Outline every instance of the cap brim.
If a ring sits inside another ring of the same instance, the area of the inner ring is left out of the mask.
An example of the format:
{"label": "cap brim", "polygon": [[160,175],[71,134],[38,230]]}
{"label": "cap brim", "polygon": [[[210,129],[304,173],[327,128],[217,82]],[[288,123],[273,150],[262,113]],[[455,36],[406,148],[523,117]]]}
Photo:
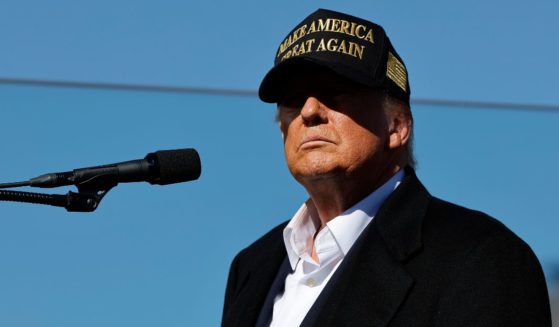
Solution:
{"label": "cap brim", "polygon": [[372,83],[370,76],[365,76],[360,72],[356,71],[342,63],[335,63],[319,58],[295,57],[278,64],[274,67],[266,74],[261,83],[259,89],[259,97],[263,102],[272,103],[277,103],[284,96],[289,80],[295,74],[302,74],[320,69],[326,69],[360,84],[372,87],[381,85],[378,83]]}

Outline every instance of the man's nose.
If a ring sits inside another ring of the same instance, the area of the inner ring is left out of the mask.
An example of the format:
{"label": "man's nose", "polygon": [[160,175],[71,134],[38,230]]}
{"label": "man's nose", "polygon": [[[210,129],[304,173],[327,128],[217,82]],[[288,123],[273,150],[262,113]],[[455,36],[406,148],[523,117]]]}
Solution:
{"label": "man's nose", "polygon": [[301,116],[306,125],[310,126],[315,125],[326,123],[328,121],[327,114],[327,108],[315,97],[308,97],[303,106],[301,110]]}

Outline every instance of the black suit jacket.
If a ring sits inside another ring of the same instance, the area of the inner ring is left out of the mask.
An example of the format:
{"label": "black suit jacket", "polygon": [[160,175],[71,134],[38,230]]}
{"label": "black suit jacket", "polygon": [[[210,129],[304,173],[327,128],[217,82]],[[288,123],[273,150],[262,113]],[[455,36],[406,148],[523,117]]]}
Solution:
{"label": "black suit jacket", "polygon": [[[307,315],[301,326],[388,326],[392,327],[449,326],[525,326],[546,327],[551,326],[550,306],[545,280],[539,263],[529,246],[498,221],[482,213],[454,205],[431,196],[419,181],[412,170],[408,169],[403,182],[386,200],[373,220],[360,236]],[[238,254],[231,265],[225,297],[222,326],[254,326],[264,305],[264,314],[269,313],[272,300],[278,290],[277,283],[272,292],[268,294],[286,256],[282,233],[285,223],[278,226]],[[285,274],[277,279],[283,281]]]}

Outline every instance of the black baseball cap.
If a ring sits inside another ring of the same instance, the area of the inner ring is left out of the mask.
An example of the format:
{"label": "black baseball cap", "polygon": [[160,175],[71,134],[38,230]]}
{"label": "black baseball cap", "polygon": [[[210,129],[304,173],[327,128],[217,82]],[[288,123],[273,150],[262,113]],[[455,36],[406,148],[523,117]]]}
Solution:
{"label": "black baseball cap", "polygon": [[278,102],[284,94],[286,87],[285,83],[291,75],[307,67],[323,68],[328,69],[343,77],[368,87],[383,88],[393,96],[408,104],[410,97],[410,90],[407,70],[402,60],[393,47],[383,28],[379,25],[363,19],[331,10],[319,9],[307,17],[290,32],[281,43],[277,51],[273,67],[266,75],[260,84],[259,96],[262,101],[270,103]]}

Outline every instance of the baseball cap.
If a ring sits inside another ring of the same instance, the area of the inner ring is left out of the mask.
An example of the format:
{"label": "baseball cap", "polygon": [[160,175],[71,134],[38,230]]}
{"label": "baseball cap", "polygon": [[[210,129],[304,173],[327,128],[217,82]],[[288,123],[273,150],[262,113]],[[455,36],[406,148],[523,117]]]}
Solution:
{"label": "baseball cap", "polygon": [[408,104],[410,97],[410,90],[406,66],[395,50],[384,30],[381,26],[363,19],[331,10],[319,9],[307,17],[292,30],[279,45],[274,62],[274,66],[265,76],[260,85],[259,96],[262,101],[270,103],[279,102],[285,92],[289,76],[307,67],[315,67],[328,69],[343,77],[368,87],[383,88],[393,96]]}

